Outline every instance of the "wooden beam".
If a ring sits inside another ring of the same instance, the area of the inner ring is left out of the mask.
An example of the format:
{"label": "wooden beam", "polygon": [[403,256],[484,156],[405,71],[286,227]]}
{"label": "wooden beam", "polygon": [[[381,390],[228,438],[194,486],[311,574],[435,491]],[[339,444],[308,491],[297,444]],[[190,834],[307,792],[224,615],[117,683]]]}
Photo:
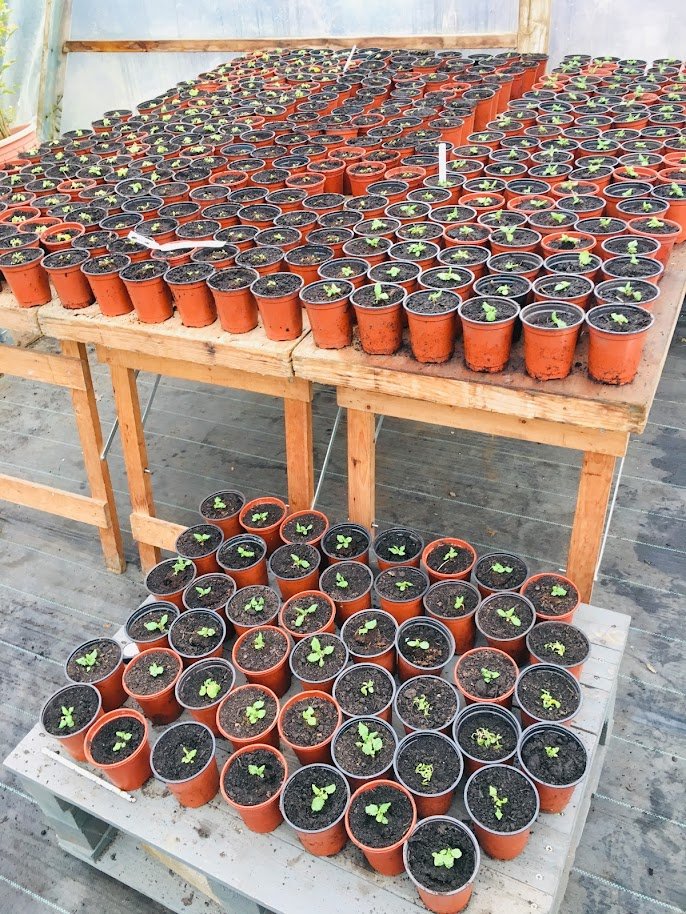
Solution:
{"label": "wooden beam", "polygon": [[370,529],[375,517],[375,416],[373,412],[349,408],[347,412],[348,487],[348,511],[350,520]]}
{"label": "wooden beam", "polygon": [[310,400],[306,401],[289,397],[284,398],[285,446],[286,455],[289,506],[291,511],[307,510],[311,506],[314,494],[313,442],[312,423],[311,384],[306,382],[310,395]]}
{"label": "wooden beam", "polygon": [[42,511],[65,518],[105,529],[110,521],[104,500],[64,491],[53,487],[0,474],[0,498],[15,504]]}
{"label": "wooden beam", "polygon": [[0,373],[35,381],[39,381],[82,391],[86,389],[80,360],[61,355],[19,349],[8,346],[0,346]]}
{"label": "wooden beam", "polygon": [[275,48],[328,48],[346,50],[354,45],[362,49],[368,48],[425,50],[430,49],[474,49],[515,47],[517,40],[517,32],[504,33],[411,35],[400,36],[288,37],[196,39],[172,39],[68,40],[63,43],[64,53],[79,53],[228,52],[237,53]]}
{"label": "wooden beam", "polygon": [[552,0],[519,0],[518,29],[516,45],[518,51],[529,53],[547,53],[549,44],[551,10]]}
{"label": "wooden beam", "polygon": [[580,477],[576,506],[569,548],[566,574],[577,585],[582,602],[590,602],[596,566],[603,536],[605,519],[612,483],[615,460],[613,456],[587,452],[584,456]]}
{"label": "wooden beam", "polygon": [[133,538],[139,543],[145,544],[171,552],[175,552],[175,543],[177,538],[187,527],[139,512],[132,512],[130,516],[131,529]]}

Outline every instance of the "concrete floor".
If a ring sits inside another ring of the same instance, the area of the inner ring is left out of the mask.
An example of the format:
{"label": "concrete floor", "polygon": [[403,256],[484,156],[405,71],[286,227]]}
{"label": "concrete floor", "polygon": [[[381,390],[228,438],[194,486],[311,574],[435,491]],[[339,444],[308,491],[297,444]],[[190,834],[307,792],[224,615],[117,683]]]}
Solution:
{"label": "concrete floor", "polygon": [[[562,909],[567,914],[655,914],[685,910],[683,792],[686,773],[686,706],[683,677],[686,642],[683,633],[686,479],[686,410],[682,387],[686,368],[686,320],[678,328],[646,432],[631,442],[593,602],[632,615],[632,627],[621,674],[614,730],[605,767],[590,812]],[[574,504],[579,458],[574,452],[386,419],[378,441],[378,524],[399,522],[411,524],[424,535],[455,534],[472,541],[480,551],[503,547],[527,557],[533,571],[563,567]],[[34,723],[45,697],[62,682],[61,665],[72,645],[120,625],[145,594],[127,522],[129,508],[119,445],[114,443],[110,463],[130,563],[124,576],[104,572],[97,536],[86,527],[0,503],[0,667],[0,759]],[[181,523],[193,523],[202,496],[228,483],[249,496],[286,491],[281,406],[276,400],[183,382],[163,380],[147,423],[147,438],[159,515]],[[162,914],[166,909],[59,851],[35,807],[4,768],[0,771],[0,913],[33,914],[47,909],[70,914],[99,911],[109,914]],[[67,394],[55,388],[0,378],[0,470],[83,493],[84,474]],[[344,519],[346,487],[345,426],[341,425],[318,505],[335,520]],[[336,411],[332,391],[320,388],[314,401],[316,465],[320,467]],[[102,423],[108,429],[114,416],[107,374],[94,365]],[[151,376],[139,377],[143,403],[152,387]]]}

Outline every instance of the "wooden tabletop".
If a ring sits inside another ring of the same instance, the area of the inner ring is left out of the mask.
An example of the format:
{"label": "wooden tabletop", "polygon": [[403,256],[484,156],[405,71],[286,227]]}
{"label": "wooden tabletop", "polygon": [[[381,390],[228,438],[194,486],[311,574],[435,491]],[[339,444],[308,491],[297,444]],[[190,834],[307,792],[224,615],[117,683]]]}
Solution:
{"label": "wooden tabletop", "polygon": [[6,285],[0,292],[0,328],[16,332],[40,335],[40,330],[38,320],[39,307],[25,308],[19,306],[15,298]]}
{"label": "wooden tabletop", "polygon": [[[578,346],[576,362],[571,374],[565,380],[541,382],[530,378],[524,370],[522,342],[515,343],[507,369],[497,374],[476,373],[465,368],[461,340],[457,343],[454,356],[446,363],[435,365],[419,364],[412,356],[406,336],[402,349],[392,356],[370,356],[363,352],[356,337],[353,347],[337,350],[317,349],[311,334],[299,344],[292,355],[295,374],[311,381],[449,406],[455,406],[516,416],[522,419],[541,419],[592,428],[639,433],[644,430],[666,358],[686,288],[686,244],[674,251],[660,288],[662,293],[654,305],[655,323],[648,334],[637,378],[629,385],[616,387],[595,382],[587,376],[587,338],[583,336]],[[497,433],[497,419],[492,432]]]}

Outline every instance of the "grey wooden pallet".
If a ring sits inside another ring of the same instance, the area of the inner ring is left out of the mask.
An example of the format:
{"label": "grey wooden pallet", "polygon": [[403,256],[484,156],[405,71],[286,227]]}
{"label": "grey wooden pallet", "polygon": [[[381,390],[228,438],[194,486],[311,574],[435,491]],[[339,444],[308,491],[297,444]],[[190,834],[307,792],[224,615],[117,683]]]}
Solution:
{"label": "grey wooden pallet", "polygon": [[[238,816],[219,797],[198,810],[182,809],[160,783],[149,781],[131,804],[44,755],[43,748],[57,749],[55,743],[36,725],[5,760],[5,765],[17,775],[25,789],[35,797],[64,849],[178,912],[227,910],[236,914],[257,914],[261,907],[279,914],[293,914],[309,907],[317,911],[325,900],[328,914],[344,914],[357,909],[370,914],[399,914],[424,910],[408,877],[385,878],[370,870],[361,853],[350,844],[334,858],[314,858],[303,849],[293,832],[284,824],[268,837],[247,832]],[[629,616],[583,604],[574,619],[590,639],[592,651],[582,675],[583,704],[573,726],[589,751],[589,773],[562,815],[540,815],[524,853],[514,861],[502,862],[484,858],[469,908],[470,914],[485,914],[504,909],[510,914],[555,914],[559,909],[594,790],[597,786],[611,728],[619,669],[630,622]],[[465,820],[466,815],[459,790],[451,813]],[[217,758],[221,767],[228,754],[228,746],[220,739]],[[291,772],[298,766],[293,754],[286,753]]]}

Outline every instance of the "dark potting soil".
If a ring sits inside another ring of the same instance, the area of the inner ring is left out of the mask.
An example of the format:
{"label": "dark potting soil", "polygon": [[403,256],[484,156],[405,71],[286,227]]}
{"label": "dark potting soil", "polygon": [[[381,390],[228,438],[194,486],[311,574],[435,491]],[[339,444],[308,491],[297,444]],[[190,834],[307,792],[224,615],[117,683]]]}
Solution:
{"label": "dark potting soil", "polygon": [[[289,821],[295,828],[310,831],[322,829],[336,821],[342,814],[347,804],[348,797],[347,784],[342,775],[338,772],[322,766],[313,766],[297,772],[288,783],[284,791],[284,810]],[[311,810],[314,797],[313,785],[319,789],[330,788],[332,784],[336,789],[329,793],[322,809],[317,811]]]}
{"label": "dark potting soil", "polygon": [[[296,644],[293,650],[291,660],[293,672],[299,679],[309,682],[321,682],[329,679],[336,675],[344,667],[346,660],[346,647],[338,636],[326,633],[321,633],[304,638]],[[311,661],[307,659],[316,652],[316,645],[316,640],[324,651],[327,647],[333,647],[333,651],[322,658]]]}
{"label": "dark potting soil", "polygon": [[396,759],[396,767],[399,776],[411,792],[420,794],[433,795],[441,794],[454,785],[460,773],[461,767],[460,756],[453,743],[431,733],[423,733],[402,747]]}
{"label": "dark potting soil", "polygon": [[471,587],[460,581],[447,581],[441,583],[439,587],[431,590],[424,596],[424,602],[427,609],[438,616],[445,618],[457,618],[467,615],[473,611],[478,604],[480,598]]}
{"label": "dark potting soil", "polygon": [[377,301],[375,293],[376,284],[374,285],[363,286],[354,293],[355,303],[364,307],[374,308],[379,307],[383,307],[399,303],[403,299],[405,292],[403,288],[386,284],[381,284],[382,292],[389,298]]}
{"label": "dark potting soil", "polygon": [[252,537],[236,537],[225,543],[219,549],[217,557],[224,567],[230,569],[241,570],[251,567],[256,564],[264,557],[266,550],[265,544],[256,542]]}
{"label": "dark potting soil", "polygon": [[[123,710],[121,716],[109,721],[96,734],[91,743],[91,753],[95,762],[99,764],[115,764],[131,756],[141,743],[145,735],[145,730],[142,724],[136,719],[126,715]],[[120,736],[121,733],[130,734],[130,739]],[[114,752],[114,745],[121,747]]]}
{"label": "dark potting soil", "polygon": [[[534,619],[534,614],[531,609],[518,594],[509,592],[494,595],[483,602],[477,611],[476,618],[478,625],[486,636],[499,640],[510,640],[519,637],[529,629]],[[505,612],[507,616],[500,615]]]}
{"label": "dark potting soil", "polygon": [[339,562],[327,568],[323,573],[320,580],[320,588],[335,601],[348,601],[360,596],[369,590],[372,578],[368,567],[359,562]]}
{"label": "dark potting soil", "polygon": [[[172,683],[178,674],[181,667],[181,660],[161,651],[152,650],[145,653],[145,659],[130,663],[124,674],[124,681],[129,689],[137,695],[147,696],[159,693]],[[153,674],[151,670],[156,671],[161,668],[162,672]]]}
{"label": "dark potting soil", "polygon": [[658,225],[651,224],[652,220],[649,218],[637,220],[635,227],[639,230],[653,235],[674,234],[675,231],[674,226],[669,224],[658,217],[657,220]]}
{"label": "dark potting soil", "polygon": [[260,529],[271,527],[283,518],[285,514],[285,510],[284,506],[275,502],[267,501],[262,501],[253,505],[248,513],[246,513],[243,519],[244,523],[251,528]]}
{"label": "dark potting soil", "polygon": [[107,254],[92,258],[83,265],[83,272],[90,275],[101,275],[116,272],[121,269],[126,265],[126,261],[123,255],[111,254]]}
{"label": "dark potting soil", "polygon": [[196,657],[206,655],[217,647],[223,639],[224,633],[216,617],[208,612],[201,610],[193,610],[181,614],[172,627],[169,637],[170,646],[184,656]]}
{"label": "dark potting soil", "polygon": [[[42,717],[42,722],[47,732],[54,736],[68,736],[85,728],[93,719],[99,706],[98,695],[92,688],[79,684],[64,690],[58,699],[51,699],[47,704]],[[60,727],[60,723],[63,719],[62,707],[70,711],[73,725]]]}
{"label": "dark potting soil", "polygon": [[[235,590],[235,583],[231,577],[218,573],[210,576],[205,576],[201,579],[196,580],[195,584],[185,596],[186,605],[190,609],[204,609],[215,610],[224,606]],[[209,589],[209,593],[204,592]]]}
{"label": "dark potting soil", "polygon": [[[522,759],[528,770],[534,778],[548,784],[563,786],[571,784],[581,778],[586,768],[586,754],[572,734],[550,729],[539,731],[533,734],[526,740],[521,749]],[[547,753],[547,749],[558,750],[556,755]]]}
{"label": "dark potting soil", "polygon": [[[506,553],[502,554],[492,554],[485,556],[478,560],[475,569],[475,575],[481,583],[491,590],[514,590],[519,588],[526,578],[528,573],[525,563],[513,554]],[[505,569],[501,572],[493,568],[497,563]]]}
{"label": "dark potting soil", "polygon": [[327,521],[319,514],[312,512],[310,513],[302,513],[291,519],[287,520],[283,527],[283,537],[286,541],[296,543],[306,543],[311,542],[319,538],[327,527]]}
{"label": "dark potting soil", "polygon": [[208,555],[217,550],[222,541],[222,531],[216,526],[209,524],[191,526],[178,537],[176,547],[180,555],[191,559]]}
{"label": "dark potting soil", "polygon": [[[164,779],[170,781],[183,781],[199,773],[212,757],[214,748],[212,739],[206,728],[196,723],[184,723],[163,732],[154,746],[151,759],[156,773]],[[183,761],[190,757],[195,752],[190,761]]]}
{"label": "dark potting soil", "polygon": [[531,651],[543,661],[566,667],[582,662],[588,656],[589,648],[589,642],[584,633],[577,627],[564,622],[551,622],[538,623],[531,631],[528,636],[527,641]]}
{"label": "dark potting soil", "polygon": [[[620,333],[629,333],[645,329],[651,322],[651,315],[643,311],[639,311],[632,308],[623,309],[619,306],[618,312],[627,318],[627,322],[617,323],[612,317],[612,312],[596,313],[595,315],[591,310],[591,321],[593,326],[601,330],[612,331]],[[619,292],[616,301],[624,301],[625,297]],[[604,296],[610,297],[611,293],[607,291]]]}
{"label": "dark potting soil", "polygon": [[613,256],[618,256],[645,255],[649,257],[654,257],[657,249],[653,246],[659,242],[651,238],[630,235],[626,235],[611,239],[605,243],[612,252]]}
{"label": "dark potting soil", "polygon": [[[569,675],[542,668],[537,664],[528,669],[526,675],[522,677],[517,689],[518,699],[522,707],[537,718],[553,722],[565,719],[574,714],[579,707],[580,699],[575,688],[568,679]],[[549,696],[547,708],[544,703],[545,695]]]}
{"label": "dark potting soil", "polygon": [[[233,684],[235,676],[231,668],[224,664],[216,663],[194,664],[185,671],[180,681],[178,691],[184,706],[195,708],[203,708],[219,702],[230,690]],[[214,697],[208,694],[201,694],[201,688],[209,679],[220,688]]]}
{"label": "dark potting soil", "polygon": [[299,276],[294,273],[279,272],[268,274],[255,281],[253,290],[256,295],[269,298],[277,298],[297,292],[302,285],[302,281]]}
{"label": "dark potting soil", "polygon": [[484,296],[494,296],[497,298],[502,298],[517,299],[521,296],[526,295],[529,289],[529,285],[527,280],[514,274],[509,274],[505,277],[496,275],[486,275],[477,280],[478,286],[478,294]]}
{"label": "dark potting soil", "polygon": [[73,249],[61,250],[45,256],[42,263],[45,269],[52,268],[59,268],[81,263],[88,257],[85,252]]}
{"label": "dark potting soil", "polygon": [[[445,665],[451,656],[451,647],[445,635],[431,625],[418,621],[407,626],[399,639],[398,650],[406,660],[414,666],[424,669],[433,669]],[[421,646],[428,644],[428,648]]]}
{"label": "dark potting soil", "polygon": [[[431,570],[446,574],[456,574],[465,571],[472,563],[474,556],[472,551],[453,543],[442,543],[431,549],[426,558],[426,563]],[[452,554],[455,551],[456,555]]]}
{"label": "dark potting soil", "polygon": [[447,290],[440,290],[435,292],[421,291],[415,293],[408,299],[407,304],[408,310],[420,314],[437,314],[446,313],[452,310],[456,310],[460,303],[460,298],[456,295]]}
{"label": "dark potting soil", "polygon": [[[156,640],[163,634],[167,633],[172,623],[178,615],[178,610],[170,605],[154,608],[155,603],[152,608],[138,616],[132,623],[127,626],[127,634],[133,640],[141,642]],[[150,629],[145,626],[149,623],[155,623],[155,627]]]}
{"label": "dark potting soil", "polygon": [[279,595],[270,587],[262,585],[252,585],[241,589],[235,594],[228,604],[226,610],[227,616],[232,622],[248,626],[267,624],[272,620],[280,607],[281,603]]}
{"label": "dark potting soil", "polygon": [[515,274],[527,272],[535,268],[538,262],[536,259],[527,256],[526,252],[517,253],[518,252],[497,255],[491,260],[489,267],[500,273],[513,273]]}
{"label": "dark potting soil", "polygon": [[397,602],[406,602],[417,599],[425,590],[427,586],[426,576],[420,569],[410,566],[403,565],[385,570],[378,576],[375,586],[378,593],[381,597]]}
{"label": "dark potting soil", "polygon": [[339,525],[328,530],[322,541],[323,548],[327,553],[340,559],[354,559],[361,555],[369,548],[370,542],[369,536],[364,530],[352,525]]}
{"label": "dark potting soil", "polygon": [[518,227],[515,228],[511,238],[499,231],[496,231],[492,237],[492,240],[501,245],[506,245],[515,248],[520,246],[529,245],[538,241],[538,234],[531,230],[524,228]]}
{"label": "dark potting soil", "polygon": [[271,571],[279,578],[295,580],[305,577],[318,567],[320,560],[320,554],[316,548],[304,543],[286,544],[278,549],[273,553],[270,562]]}
{"label": "dark potting soil", "polygon": [[375,714],[387,707],[393,696],[394,690],[392,682],[380,668],[372,664],[356,664],[346,670],[345,674],[338,681],[336,685],[336,697],[342,710],[352,716],[362,716]]}
{"label": "dark potting soil", "polygon": [[592,285],[589,280],[584,277],[573,274],[566,274],[564,279],[560,279],[560,277],[555,275],[543,278],[537,283],[536,287],[541,293],[550,298],[561,299],[572,299],[578,296],[587,295],[592,288]]}
{"label": "dark potting soil", "polygon": [[415,678],[401,686],[396,701],[398,714],[404,721],[416,730],[440,729],[448,724],[454,717],[458,708],[458,698],[452,685],[436,676],[427,675]]}
{"label": "dark potting soil", "polygon": [[[598,269],[601,263],[599,258],[595,255],[589,255],[591,259],[588,264],[582,264],[579,259],[579,255],[574,254],[565,257],[557,255],[554,267],[555,272],[559,274],[584,274]],[[560,256],[559,261],[557,257]]]}
{"label": "dark potting soil", "polygon": [[[278,713],[278,705],[270,695],[258,686],[252,686],[240,691],[231,692],[218,713],[218,720],[223,730],[233,736],[243,739],[260,735],[272,726]],[[245,711],[257,702],[262,702],[263,706],[255,710],[265,712],[264,716],[259,718],[253,724]]]}
{"label": "dark potting soil", "polygon": [[[275,795],[281,787],[285,774],[283,764],[275,754],[265,749],[256,749],[233,759],[224,776],[223,782],[224,790],[233,801],[243,806],[253,806],[263,803]],[[250,766],[260,769],[260,774],[250,774]]]}
{"label": "dark potting soil", "polygon": [[[552,574],[537,579],[526,587],[523,595],[528,598],[534,606],[537,612],[547,616],[556,616],[565,614],[574,608],[579,600],[579,594],[577,588]],[[552,592],[555,587],[565,590],[565,594],[554,596]]]}
{"label": "dark potting soil", "polygon": [[439,261],[446,265],[452,265],[469,269],[474,266],[485,263],[490,255],[488,248],[466,245],[461,245],[443,250],[439,256]]}
{"label": "dark potting soil", "polygon": [[[487,323],[493,323],[487,319],[487,315],[483,308],[484,301],[474,299],[474,301],[468,301],[462,309],[461,314],[471,320]],[[516,312],[514,304],[499,298],[488,298],[486,303],[496,308],[496,315],[495,320],[498,321],[512,317]]]}
{"label": "dark potting soil", "polygon": [[[364,615],[357,618],[355,626],[350,625],[346,626],[343,638],[351,653],[360,656],[369,657],[381,654],[394,644],[397,628],[392,619],[386,614],[379,611],[367,610]],[[367,627],[370,622],[375,624],[371,627]]]}
{"label": "dark potting soil", "polygon": [[[283,658],[288,648],[288,642],[284,634],[275,629],[260,629],[259,632],[251,633],[240,645],[237,652],[237,659],[240,666],[251,672],[261,672],[276,666]],[[263,647],[255,646],[256,639],[259,645],[263,642]]]}
{"label": "dark potting soil", "polygon": [[442,226],[434,223],[423,223],[419,222],[399,227],[396,233],[396,238],[411,241],[435,241],[442,237],[443,231]]}
{"label": "dark potting soil", "polygon": [[[491,763],[497,762],[510,756],[515,750],[518,740],[518,734],[514,726],[504,718],[495,713],[486,710],[471,715],[457,727],[457,743],[465,753],[474,758]],[[490,744],[491,740],[486,739],[478,731],[486,731],[498,738]],[[479,745],[479,736],[482,742],[487,745]]]}
{"label": "dark potting soil", "polygon": [[[348,814],[350,828],[356,839],[367,847],[376,848],[388,847],[400,841],[410,828],[413,816],[412,806],[407,796],[399,788],[384,785],[371,788],[352,801]],[[387,821],[377,821],[377,816],[366,813],[366,808],[371,805],[380,806],[387,803],[391,804],[382,817]]]}
{"label": "dark potting soil", "polygon": [[549,209],[536,214],[532,224],[555,228],[557,230],[563,231],[571,226],[575,224],[575,218],[573,213],[562,211],[562,212],[555,209]]}
{"label": "dark potting soil", "polygon": [[284,612],[283,617],[285,627],[295,633],[305,635],[318,631],[326,625],[331,615],[331,606],[325,598],[311,593],[307,595],[302,595],[289,604]]}
{"label": "dark potting soil", "polygon": [[282,725],[284,733],[289,742],[297,746],[311,747],[320,744],[331,737],[337,726],[338,714],[336,707],[332,702],[316,697],[309,698],[305,695],[302,700],[290,706],[285,712],[282,719]]}
{"label": "dark potting soil", "polygon": [[[67,663],[66,670],[67,675],[72,681],[90,683],[100,681],[109,675],[119,664],[121,660],[121,649],[115,641],[108,639],[101,639],[86,643],[82,648],[77,649]],[[81,664],[77,661],[96,651],[95,662],[91,665]]]}
{"label": "dark potting soil", "polygon": [[320,264],[331,258],[331,250],[327,246],[317,245],[304,245],[299,248],[294,248],[288,253],[287,262],[296,265],[315,265]]}
{"label": "dark potting soil", "polygon": [[569,326],[579,322],[579,314],[570,308],[563,305],[556,305],[547,310],[536,313],[526,317],[527,322],[535,326],[544,328],[555,329],[559,326],[553,319],[553,313],[558,320],[564,321]]}
{"label": "dark potting soil", "polygon": [[581,244],[581,239],[563,236],[546,240],[546,245],[556,251],[565,252],[573,251],[579,248]]}
{"label": "dark potting soil", "polygon": [[346,258],[336,262],[329,262],[326,266],[326,277],[332,279],[351,280],[351,279],[365,274],[367,266],[366,262],[352,258]]}
{"label": "dark potting soil", "polygon": [[565,198],[559,201],[558,205],[564,204],[564,208],[572,211],[576,213],[581,212],[581,213],[596,210],[599,204],[598,200],[595,196],[589,195],[578,195]]}
{"label": "dark potting soil", "polygon": [[420,537],[411,530],[396,528],[380,534],[375,541],[374,546],[375,555],[386,561],[399,563],[411,561],[421,552],[423,543]]}
{"label": "dark potting soil", "polygon": [[[418,883],[430,891],[444,893],[455,891],[467,883],[473,874],[476,864],[476,857],[473,844],[464,831],[448,821],[440,820],[423,824],[408,841],[408,868]],[[461,856],[453,861],[453,866],[449,868],[435,866],[433,854],[447,848],[461,850]]]}
{"label": "dark potting soil", "polygon": [[251,268],[260,267],[265,267],[279,262],[283,257],[283,252],[280,248],[262,245],[240,252],[236,257],[236,265],[240,267],[247,267]]}
{"label": "dark potting soil", "polygon": [[[484,701],[488,701],[497,698],[511,690],[515,683],[517,673],[512,663],[499,653],[487,648],[483,648],[474,653],[460,659],[456,668],[459,681],[463,689],[468,693]],[[495,677],[484,677],[482,670],[499,674]]]}
{"label": "dark potting soil", "polygon": [[[497,767],[488,766],[480,770],[471,782],[466,792],[466,796],[473,818],[492,831],[501,833],[519,830],[531,821],[536,811],[536,790],[525,777],[511,765]],[[489,793],[489,787],[496,787],[498,797],[503,801],[507,797],[507,802],[498,807]],[[502,816],[499,820],[496,816],[495,811],[499,808]]]}
{"label": "dark potting soil", "polygon": [[354,258],[378,255],[387,252],[391,245],[391,241],[388,238],[376,236],[375,237],[355,238],[345,244],[344,248],[344,252]]}
{"label": "dark potting soil", "polygon": [[[357,719],[343,730],[338,731],[333,748],[335,763],[348,774],[359,777],[368,777],[385,772],[391,766],[396,746],[394,732],[386,723],[377,718],[369,718]],[[383,744],[373,755],[363,753],[361,746],[364,741],[359,731],[360,726],[367,728],[370,738],[374,734]]]}
{"label": "dark potting soil", "polygon": [[615,234],[623,231],[624,227],[622,220],[605,217],[593,218],[584,219],[582,225],[577,225],[576,230],[600,236]]}

